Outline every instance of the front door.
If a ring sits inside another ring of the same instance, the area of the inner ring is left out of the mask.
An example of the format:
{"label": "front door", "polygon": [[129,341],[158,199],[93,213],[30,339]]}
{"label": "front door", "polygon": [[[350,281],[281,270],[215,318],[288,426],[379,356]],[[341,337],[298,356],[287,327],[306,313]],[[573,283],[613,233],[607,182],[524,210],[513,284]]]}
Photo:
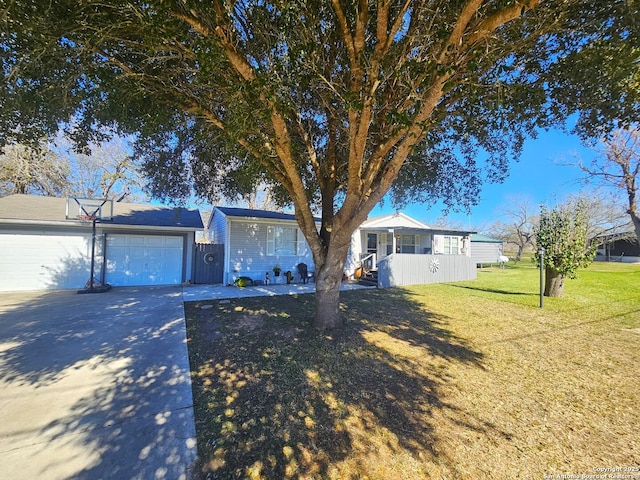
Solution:
{"label": "front door", "polygon": [[371,260],[368,260],[366,267],[372,269],[376,269],[376,262],[378,243],[378,233],[367,233],[367,244],[366,255],[368,256],[372,254]]}

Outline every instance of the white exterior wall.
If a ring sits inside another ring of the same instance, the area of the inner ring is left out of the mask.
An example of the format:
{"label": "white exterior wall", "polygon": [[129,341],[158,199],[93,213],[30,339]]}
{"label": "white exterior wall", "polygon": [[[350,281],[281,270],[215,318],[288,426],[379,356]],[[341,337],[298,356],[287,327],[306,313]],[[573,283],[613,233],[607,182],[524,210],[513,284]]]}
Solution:
{"label": "white exterior wall", "polygon": [[496,242],[472,242],[472,248],[471,257],[476,264],[487,264],[498,263],[498,257],[503,254],[503,244]]}
{"label": "white exterior wall", "polygon": [[[227,240],[225,244],[225,262],[224,283],[229,284],[242,275],[257,280],[264,280],[268,271],[273,284],[276,280],[273,270],[274,266],[279,265],[282,271],[281,279],[285,272],[290,270],[292,274],[297,275],[297,266],[300,262],[307,264],[309,273],[315,270],[311,251],[302,233],[295,222],[261,219],[251,220],[228,217]],[[270,226],[294,227],[297,229],[298,249],[298,255],[268,255],[267,246],[267,231]]]}
{"label": "white exterior wall", "polygon": [[227,217],[223,213],[216,209],[214,209],[212,217],[210,221],[209,229],[208,233],[209,233],[208,237],[211,243],[216,244],[225,244],[227,236]]}
{"label": "white exterior wall", "polygon": [[[91,224],[79,228],[31,227],[0,229],[0,291],[59,289],[82,289],[90,278],[91,250]],[[98,223],[96,233],[94,278],[99,281],[106,281],[116,285],[126,285],[112,279],[118,272],[114,262],[118,261],[117,252],[106,248],[107,266],[103,267],[105,237],[124,236],[156,239],[169,238],[179,242],[179,259],[172,263],[172,281],[163,283],[181,283],[183,279],[191,279],[192,273],[194,232],[188,232],[172,235],[166,232],[160,235],[141,230],[132,235],[124,229],[105,228]],[[136,258],[128,258],[133,262],[139,262],[146,250],[140,245]],[[139,285],[157,284],[152,277],[134,284]],[[152,262],[159,263],[154,258]]]}

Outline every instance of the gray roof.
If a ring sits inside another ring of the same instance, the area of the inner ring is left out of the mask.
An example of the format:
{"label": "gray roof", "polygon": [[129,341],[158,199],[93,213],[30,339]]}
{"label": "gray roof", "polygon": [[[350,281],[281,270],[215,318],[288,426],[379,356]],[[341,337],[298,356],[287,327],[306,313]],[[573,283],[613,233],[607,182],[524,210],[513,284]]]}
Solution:
{"label": "gray roof", "polygon": [[503,243],[503,241],[498,239],[493,238],[483,235],[474,233],[471,237],[471,241],[473,242],[488,243]]}
{"label": "gray roof", "polygon": [[[116,202],[113,211],[113,219],[101,223],[116,225],[175,228],[190,229],[202,229],[203,225],[199,211],[178,207],[172,207]],[[4,223],[19,223],[25,221],[58,224],[62,223],[77,224],[78,220],[66,218],[66,198],[40,196],[16,194],[0,198],[0,220]]]}
{"label": "gray roof", "polygon": [[[226,216],[268,219],[287,220],[296,221],[296,218],[294,214],[289,214],[281,212],[253,209],[229,207],[216,207],[216,209],[222,212]],[[315,217],[316,222],[320,222],[321,218]]]}

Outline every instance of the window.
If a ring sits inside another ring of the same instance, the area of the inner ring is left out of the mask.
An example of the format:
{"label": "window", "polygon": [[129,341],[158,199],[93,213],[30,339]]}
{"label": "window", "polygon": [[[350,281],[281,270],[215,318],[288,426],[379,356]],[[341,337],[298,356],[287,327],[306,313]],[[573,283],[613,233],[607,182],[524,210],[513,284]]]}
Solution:
{"label": "window", "polygon": [[297,255],[298,247],[298,229],[295,227],[269,226],[267,230],[267,255]]}
{"label": "window", "polygon": [[452,254],[454,255],[459,254],[459,238],[451,236],[444,236],[444,254]]}
{"label": "window", "polygon": [[405,235],[401,235],[400,242],[400,253],[405,253],[416,254],[416,235],[409,235],[403,234]]}

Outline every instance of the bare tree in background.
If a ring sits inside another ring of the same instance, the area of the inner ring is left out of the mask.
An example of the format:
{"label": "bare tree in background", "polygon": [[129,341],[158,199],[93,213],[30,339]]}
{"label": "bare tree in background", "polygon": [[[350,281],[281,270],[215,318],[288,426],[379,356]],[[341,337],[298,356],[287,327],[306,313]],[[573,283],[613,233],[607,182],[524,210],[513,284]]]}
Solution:
{"label": "bare tree in background", "polygon": [[5,146],[0,157],[0,196],[5,196],[13,194],[32,194],[52,196],[63,196],[68,190],[69,184],[68,180],[69,170],[69,165],[57,155],[43,146],[39,148],[34,148],[19,144]]}
{"label": "bare tree in background", "polygon": [[634,227],[635,235],[640,244],[640,218],[638,208],[638,179],[640,172],[640,130],[637,126],[632,128],[616,130],[609,140],[602,141],[603,146],[599,154],[586,166],[581,160],[575,164],[586,174],[582,181],[586,183],[608,188],[614,188],[617,196],[626,197],[626,212],[629,216]]}
{"label": "bare tree in background", "polygon": [[61,157],[67,160],[69,167],[69,195],[90,198],[107,198],[132,202],[147,200],[143,192],[144,180],[133,160],[131,154],[131,147],[125,138],[116,137],[107,142],[89,145],[89,154],[74,152],[71,143],[65,138],[59,136],[56,142],[56,150]]}
{"label": "bare tree in background", "polygon": [[630,226],[630,221],[623,202],[619,195],[599,188],[569,196],[567,200],[583,204],[588,217],[588,238],[593,239],[599,236],[603,236],[614,235],[618,238],[623,238],[625,233],[628,233]]}
{"label": "bare tree in background", "polygon": [[91,198],[108,198],[131,201],[141,201],[147,199],[143,192],[144,180],[131,156],[131,148],[125,139],[116,138],[98,145],[90,145],[90,154],[81,154],[73,151],[71,144],[62,136],[57,136],[56,145],[47,145],[43,142],[38,148],[17,144],[7,145],[0,156],[0,196],[15,194],[27,194],[62,197],[66,195]]}
{"label": "bare tree in background", "polygon": [[510,198],[506,206],[500,211],[500,216],[505,220],[496,222],[490,227],[490,233],[503,241],[516,247],[516,255],[514,261],[520,261],[526,248],[534,246],[535,235],[534,228],[537,224],[539,217],[533,204],[531,199],[526,197],[521,196]]}

